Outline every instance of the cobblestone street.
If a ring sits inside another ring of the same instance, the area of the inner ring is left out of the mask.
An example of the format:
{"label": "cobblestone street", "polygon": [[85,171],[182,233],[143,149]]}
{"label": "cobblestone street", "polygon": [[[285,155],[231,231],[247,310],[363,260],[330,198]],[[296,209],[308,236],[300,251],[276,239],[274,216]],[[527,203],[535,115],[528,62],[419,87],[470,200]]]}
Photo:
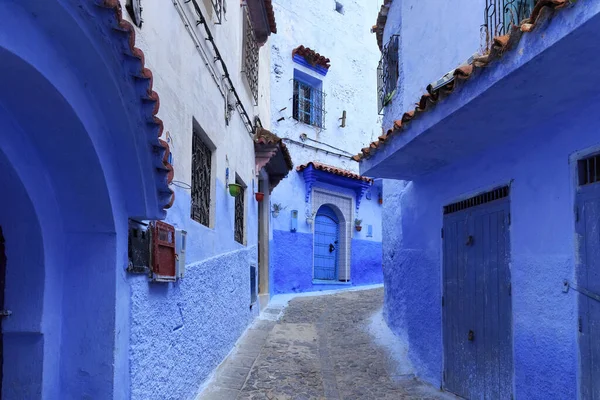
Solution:
{"label": "cobblestone street", "polygon": [[383,298],[383,288],[369,290],[345,292],[337,294],[294,298],[285,309],[272,306],[265,311],[263,318],[272,316],[273,321],[263,319],[257,320],[240,341],[230,356],[218,369],[212,381],[200,396],[200,400],[267,399],[447,399],[455,398],[414,379],[409,375],[397,375],[398,367],[385,349],[377,344],[369,330],[369,326],[372,316],[381,309]]}

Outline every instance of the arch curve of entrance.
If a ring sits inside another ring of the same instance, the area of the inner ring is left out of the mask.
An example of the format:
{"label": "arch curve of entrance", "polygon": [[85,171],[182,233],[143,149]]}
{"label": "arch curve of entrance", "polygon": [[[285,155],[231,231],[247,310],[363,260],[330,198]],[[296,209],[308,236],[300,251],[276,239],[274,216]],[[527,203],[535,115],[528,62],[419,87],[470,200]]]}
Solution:
{"label": "arch curve of entrance", "polygon": [[0,27],[0,180],[4,195],[0,201],[0,223],[5,241],[6,271],[5,306],[13,314],[2,321],[5,369],[2,381],[2,398],[81,398],[93,393],[94,398],[128,398],[129,287],[124,277],[127,264],[127,218],[161,219],[174,199],[168,185],[173,170],[167,162],[168,144],[159,140],[163,125],[155,115],[158,110],[158,96],[152,90],[152,74],[143,67],[143,54],[132,57],[133,43],[120,16],[120,8],[116,1],[51,0],[45,2],[24,0],[0,3],[0,13],[5,21]]}

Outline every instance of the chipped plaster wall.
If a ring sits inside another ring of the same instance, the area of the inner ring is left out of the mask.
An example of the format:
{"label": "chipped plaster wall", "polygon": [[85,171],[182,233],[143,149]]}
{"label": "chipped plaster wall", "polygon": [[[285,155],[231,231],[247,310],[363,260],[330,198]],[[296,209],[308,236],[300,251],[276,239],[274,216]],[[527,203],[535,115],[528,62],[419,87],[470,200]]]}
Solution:
{"label": "chipped plaster wall", "polygon": [[393,121],[400,118],[404,112],[414,109],[414,105],[422,94],[426,93],[427,86],[464,62],[474,53],[480,51],[485,41],[485,33],[482,39],[481,29],[484,19],[485,0],[458,0],[450,2],[411,0],[397,0],[392,2],[384,32],[384,44],[388,43],[392,35],[400,35],[399,68],[398,88],[391,104],[386,107],[382,128],[386,130],[393,126]]}
{"label": "chipped plaster wall", "polygon": [[[258,209],[253,193],[258,187],[255,166],[253,141],[237,111],[233,112],[229,126],[225,120],[225,102],[177,8],[181,10],[212,66],[214,53],[201,26],[194,25],[197,19],[191,2],[175,0],[143,3],[143,27],[136,30],[138,47],[144,51],[147,66],[153,71],[155,89],[160,96],[161,105],[159,114],[169,135],[171,151],[173,155],[175,202],[165,221],[187,231],[186,277],[180,282],[173,284],[153,284],[139,276],[130,276],[131,292],[131,331],[130,340],[131,372],[131,399],[192,398],[203,381],[228,353],[240,334],[258,312],[250,309],[249,266],[257,263]],[[261,48],[259,64],[259,101],[255,107],[245,76],[242,72],[243,13],[238,1],[228,0],[226,13],[220,26],[211,22],[210,28],[242,102],[251,119],[256,115],[260,117],[263,125],[268,128],[270,121],[269,95],[270,51],[269,42]],[[210,228],[190,219],[191,194],[188,188],[191,183],[193,119],[216,148],[213,152]],[[226,183],[234,183],[237,174],[247,187],[245,201],[246,215],[245,246],[234,241],[234,198],[229,195]],[[214,21],[213,11],[205,6],[211,2],[198,0],[203,13]],[[129,17],[123,6],[124,18]],[[218,71],[217,80],[223,85]],[[180,324],[181,318],[188,323]]]}
{"label": "chipped plaster wall", "polygon": [[514,397],[528,399],[577,398],[578,372],[577,293],[562,293],[563,279],[574,281],[576,259],[574,213],[574,166],[568,162],[574,152],[599,148],[597,130],[600,120],[592,110],[596,102],[586,99],[572,105],[569,121],[548,120],[527,136],[494,148],[484,154],[475,155],[408,184],[400,195],[384,186],[384,211],[389,210],[384,225],[385,317],[392,330],[409,341],[409,354],[418,376],[439,386],[442,374],[441,272],[442,258],[440,232],[443,220],[442,207],[465,195],[487,190],[492,187],[511,182],[511,223],[510,227],[513,322]]}
{"label": "chipped plaster wall", "polygon": [[[378,11],[378,4],[354,0],[342,0],[344,15],[335,11],[335,1],[312,0],[308,2],[273,1],[278,23],[278,34],[270,38],[272,75],[271,73],[272,105],[271,128],[278,136],[300,141],[300,134],[341,149],[336,150],[309,140],[305,144],[352,155],[380,135],[381,127],[377,112],[377,86],[376,71],[380,54],[370,29]],[[280,203],[286,208],[278,218],[272,218],[272,228],[276,231],[272,244],[271,273],[274,278],[274,292],[319,290],[320,286],[312,284],[313,227],[306,223],[306,211],[312,211],[312,199],[305,203],[305,185],[303,176],[294,169],[273,191],[272,203]],[[361,274],[369,279],[356,279],[356,284],[381,282],[381,208],[378,203],[379,186],[371,189],[371,200],[363,198],[358,214],[354,208],[352,219],[356,217],[363,219],[363,230],[359,233],[352,228],[352,241],[350,252],[350,269],[358,268],[352,257],[374,267],[372,275],[368,270]],[[294,68],[322,80],[325,102],[325,131],[295,121],[292,116],[292,104]],[[358,164],[347,158],[321,152],[286,141],[295,166],[314,160],[358,173]],[[331,60],[331,67],[325,77],[293,61],[292,50],[301,45],[310,48]],[[298,228],[296,233],[290,232],[292,210],[298,210]],[[341,129],[339,119],[345,109],[347,113],[346,127]],[[346,193],[345,189],[334,186],[316,184],[330,190]],[[367,237],[367,225],[373,225],[373,237]],[[302,254],[301,259],[290,257],[292,253]]]}

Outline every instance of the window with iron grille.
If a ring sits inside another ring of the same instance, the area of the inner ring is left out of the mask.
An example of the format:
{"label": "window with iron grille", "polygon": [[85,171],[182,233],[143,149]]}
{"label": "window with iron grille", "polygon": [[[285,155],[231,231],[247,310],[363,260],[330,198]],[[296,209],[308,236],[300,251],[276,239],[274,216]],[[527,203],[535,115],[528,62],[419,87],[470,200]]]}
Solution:
{"label": "window with iron grille", "polygon": [[241,244],[244,244],[244,210],[245,206],[244,202],[245,196],[245,189],[242,183],[236,180],[236,184],[237,183],[243,187],[235,198],[235,206],[234,237],[235,241]]}
{"label": "window with iron grille", "polygon": [[302,71],[294,70],[293,93],[293,118],[303,123],[324,129],[325,101],[325,93],[321,91],[322,86],[322,82],[315,78],[301,72]]}
{"label": "window with iron grille", "polygon": [[390,103],[394,95],[397,85],[399,77],[399,35],[394,35],[384,47],[382,51],[382,56],[378,68],[378,97],[379,113]]}
{"label": "window with iron grille", "polygon": [[259,46],[254,36],[248,11],[246,9],[244,23],[243,64],[243,72],[246,76],[255,104],[258,102],[258,85],[259,51]]}
{"label": "window with iron grille", "polygon": [[600,154],[597,154],[578,161],[578,177],[579,185],[582,186],[596,183],[600,183]]}
{"label": "window with iron grille", "polygon": [[[203,0],[204,4],[206,8],[210,14],[211,19],[213,14],[216,19],[216,24],[221,24],[223,15],[226,11],[225,6],[226,2],[223,0]],[[196,0],[191,0],[195,3],[196,3]]]}
{"label": "window with iron grille", "polygon": [[485,17],[484,26],[488,48],[491,44],[494,37],[507,34],[512,26],[518,26],[522,21],[530,16],[534,7],[538,0],[486,0]]}
{"label": "window with iron grille", "polygon": [[488,203],[508,197],[510,193],[510,189],[509,186],[503,186],[481,194],[472,197],[458,202],[447,205],[443,207],[444,214],[449,214],[457,212],[484,204]]}
{"label": "window with iron grille", "polygon": [[211,189],[211,174],[212,152],[203,140],[198,130],[194,129],[193,133],[192,148],[192,184],[191,193],[192,197],[191,212],[191,218],[196,221],[206,226],[210,226],[210,206],[211,201],[210,197]]}

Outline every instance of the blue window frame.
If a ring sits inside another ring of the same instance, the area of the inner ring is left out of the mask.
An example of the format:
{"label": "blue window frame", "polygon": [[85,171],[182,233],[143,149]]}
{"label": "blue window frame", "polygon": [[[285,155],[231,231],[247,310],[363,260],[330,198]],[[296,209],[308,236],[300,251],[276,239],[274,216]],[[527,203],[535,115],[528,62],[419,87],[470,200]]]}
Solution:
{"label": "blue window frame", "polygon": [[322,81],[298,70],[294,70],[293,118],[300,122],[320,128],[324,128],[324,116],[325,112],[324,107],[325,94],[322,91]]}

